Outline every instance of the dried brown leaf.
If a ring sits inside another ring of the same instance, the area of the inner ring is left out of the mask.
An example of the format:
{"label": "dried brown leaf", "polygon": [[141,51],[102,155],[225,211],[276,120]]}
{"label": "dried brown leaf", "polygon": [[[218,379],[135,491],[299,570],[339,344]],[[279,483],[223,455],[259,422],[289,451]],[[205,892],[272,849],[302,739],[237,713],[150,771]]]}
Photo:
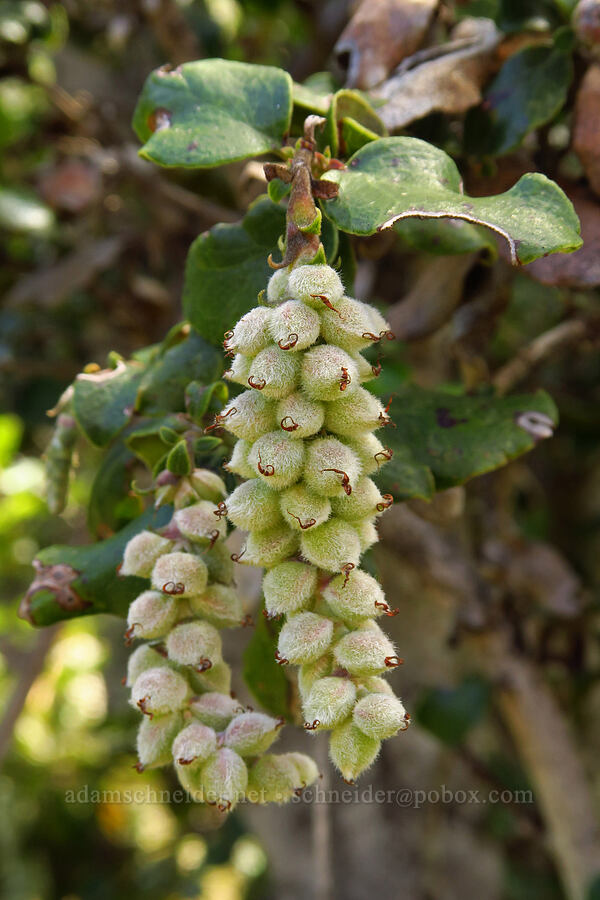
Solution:
{"label": "dried brown leaf", "polygon": [[335,51],[341,61],[348,58],[346,86],[366,90],[382,82],[402,59],[414,53],[422,42],[439,0],[364,0],[336,43]]}
{"label": "dried brown leaf", "polygon": [[371,94],[377,99],[386,102],[377,112],[389,130],[400,129],[415,120],[435,111],[451,114],[462,113],[481,101],[481,89],[494,63],[494,50],[498,44],[501,36],[492,20],[481,18],[467,18],[460,22],[453,31],[447,44],[421,51],[405,61],[398,72]]}
{"label": "dried brown leaf", "polygon": [[593,64],[588,69],[581,83],[576,100],[573,133],[573,148],[580,160],[592,189],[596,194],[600,195],[600,64]]}

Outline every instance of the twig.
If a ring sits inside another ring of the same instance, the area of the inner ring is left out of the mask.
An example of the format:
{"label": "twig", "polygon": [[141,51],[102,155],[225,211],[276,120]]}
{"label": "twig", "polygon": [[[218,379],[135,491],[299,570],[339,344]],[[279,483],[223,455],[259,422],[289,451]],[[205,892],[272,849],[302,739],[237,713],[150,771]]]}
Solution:
{"label": "twig", "polygon": [[520,350],[515,357],[498,370],[493,377],[493,383],[498,393],[503,395],[529,374],[531,370],[546,358],[557,350],[582,339],[586,334],[588,326],[583,319],[570,319],[541,334],[525,347]]}
{"label": "twig", "polygon": [[9,749],[15,725],[26,701],[29,692],[35,680],[43,668],[46,656],[55,638],[60,626],[59,624],[46,628],[38,635],[32,647],[23,660],[19,679],[8,704],[3,718],[0,724],[0,764],[2,763]]}
{"label": "twig", "polygon": [[[314,877],[313,894],[314,900],[330,900],[333,896],[333,861],[331,857],[332,848],[331,833],[331,816],[328,800],[321,803],[315,801],[312,805],[312,848]],[[327,747],[327,734],[318,734],[315,741],[316,747],[315,760],[322,775],[321,787],[327,797],[330,783]]]}

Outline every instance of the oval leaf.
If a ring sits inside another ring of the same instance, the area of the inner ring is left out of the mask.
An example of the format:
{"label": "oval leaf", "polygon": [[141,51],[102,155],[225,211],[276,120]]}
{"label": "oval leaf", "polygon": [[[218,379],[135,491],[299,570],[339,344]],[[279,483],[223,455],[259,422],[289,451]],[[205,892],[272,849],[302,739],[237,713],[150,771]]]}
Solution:
{"label": "oval leaf", "polygon": [[325,214],[341,229],[352,234],[370,235],[406,218],[429,219],[453,218],[488,227],[508,242],[513,264],[524,264],[552,252],[571,252],[581,246],[579,221],[569,200],[558,186],[541,174],[526,174],[507,192],[493,197],[469,197],[463,194],[460,174],[453,160],[441,150],[417,138],[394,137],[377,140],[366,145],[351,158],[346,169],[329,171],[322,178],[339,184],[338,198],[324,203]]}
{"label": "oval leaf", "polygon": [[275,67],[254,65],[217,59],[209,59],[182,64],[175,69],[159,68],[148,77],[135,110],[133,121],[134,130],[144,144],[139,154],[163,167],[211,167],[257,155],[279,148],[290,124],[292,107],[292,80],[286,72]]}

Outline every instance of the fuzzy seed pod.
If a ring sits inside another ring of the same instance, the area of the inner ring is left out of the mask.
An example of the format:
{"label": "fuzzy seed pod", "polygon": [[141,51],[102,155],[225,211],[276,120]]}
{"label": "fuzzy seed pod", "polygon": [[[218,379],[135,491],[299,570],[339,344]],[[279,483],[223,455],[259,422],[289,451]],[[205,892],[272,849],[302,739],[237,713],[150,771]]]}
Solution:
{"label": "fuzzy seed pod", "polygon": [[333,578],[323,590],[322,595],[333,614],[351,626],[359,625],[364,619],[373,618],[381,614],[386,606],[384,593],[377,581],[370,574],[355,569],[347,580],[344,574]]}
{"label": "fuzzy seed pod", "polygon": [[345,566],[349,564],[356,566],[360,557],[361,547],[356,531],[349,523],[339,519],[332,519],[324,524],[310,529],[301,535],[301,551],[304,558],[315,566],[328,572],[339,572]]}
{"label": "fuzzy seed pod", "polygon": [[216,517],[214,513],[215,509],[214,504],[208,501],[201,501],[177,511],[174,516],[174,522],[181,534],[190,541],[203,545],[209,544],[214,545],[216,540],[225,536],[226,532],[226,524],[224,520]]}
{"label": "fuzzy seed pod", "polygon": [[251,530],[258,531],[266,529],[278,523],[282,518],[279,505],[280,495],[268,485],[268,483],[259,478],[253,478],[237,487],[227,500],[227,515],[230,521],[237,527],[247,531]]}
{"label": "fuzzy seed pod", "polygon": [[335,307],[343,295],[343,286],[337,273],[331,267],[324,265],[303,265],[294,269],[290,275],[288,283],[288,292],[292,298],[300,300],[316,309],[322,310],[324,306],[324,298]]}
{"label": "fuzzy seed pod", "polygon": [[306,663],[313,661],[324,653],[331,642],[333,631],[333,625],[330,620],[322,616],[309,612],[301,612],[289,618],[281,630],[278,645],[279,657],[295,664]]}
{"label": "fuzzy seed pod", "polygon": [[183,725],[183,716],[179,711],[170,714],[154,718],[144,716],[139,726],[137,736],[137,751],[140,767],[144,769],[164,766],[171,762],[171,746],[175,737]]}
{"label": "fuzzy seed pod", "polygon": [[230,367],[222,376],[226,379],[246,387],[248,386],[248,379],[250,375],[250,369],[254,358],[238,353],[234,357]]}
{"label": "fuzzy seed pod", "polygon": [[289,275],[287,268],[283,268],[274,272],[270,278],[267,286],[266,297],[266,301],[269,306],[276,306],[283,302],[290,297],[288,289]]}
{"label": "fuzzy seed pod", "polygon": [[252,442],[275,427],[275,403],[257,390],[249,389],[236,397],[227,405],[221,414],[223,427],[239,438]]}
{"label": "fuzzy seed pod", "polygon": [[190,598],[190,605],[194,614],[201,617],[216,627],[225,628],[238,626],[243,618],[243,611],[241,599],[235,590],[228,586],[216,583],[211,585],[201,594]]}
{"label": "fuzzy seed pod", "polygon": [[200,784],[204,802],[215,805],[222,811],[229,811],[244,797],[248,782],[248,770],[242,758],[232,749],[224,747],[206,761],[200,772]]}
{"label": "fuzzy seed pod", "polygon": [[277,404],[275,416],[280,428],[293,438],[298,439],[309,437],[319,432],[324,422],[325,410],[324,404],[310,399],[301,391],[291,394]]}
{"label": "fuzzy seed pod", "polygon": [[358,389],[358,372],[354,361],[350,355],[339,347],[323,344],[315,347],[305,353],[302,359],[301,380],[302,388],[309,398],[318,401],[337,401],[340,396],[351,395]]}
{"label": "fuzzy seed pod", "polygon": [[313,759],[305,754],[297,752],[291,752],[283,754],[281,758],[286,759],[292,762],[296,768],[300,781],[299,789],[303,789],[316,781],[319,776],[319,772],[316,764]]}
{"label": "fuzzy seed pod", "polygon": [[231,559],[230,551],[222,541],[218,541],[212,548],[203,552],[202,558],[207,568],[209,582],[217,582],[223,585],[229,585],[233,581],[234,575],[234,565]]}
{"label": "fuzzy seed pod", "polygon": [[199,672],[201,666],[196,669],[190,669],[187,674],[194,693],[198,693],[218,691],[227,694],[231,691],[231,668],[222,660]]}
{"label": "fuzzy seed pod", "polygon": [[177,618],[177,601],[158,591],[148,590],[139,595],[130,606],[128,613],[128,638],[140,638],[151,639],[161,637],[173,626]]}
{"label": "fuzzy seed pod", "polygon": [[250,768],[248,781],[247,798],[250,802],[261,804],[273,802],[280,804],[288,803],[297,791],[303,787],[304,780],[295,761],[289,758],[288,754],[280,755],[268,754],[263,756]]}
{"label": "fuzzy seed pod", "polygon": [[193,714],[199,721],[216,731],[223,731],[234,717],[244,711],[238,701],[227,694],[219,692],[208,692],[191,701],[190,707]]}
{"label": "fuzzy seed pod", "polygon": [[220,476],[210,470],[197,468],[193,470],[189,477],[189,480],[199,499],[216,503],[225,498],[227,494],[227,489],[223,480]]}
{"label": "fuzzy seed pod", "polygon": [[208,576],[207,568],[203,561],[193,554],[178,551],[166,554],[158,559],[153,569],[151,578],[152,584],[156,591],[161,591],[168,595],[187,598],[202,593],[206,587]]}
{"label": "fuzzy seed pod", "polygon": [[274,345],[270,345],[259,353],[254,359],[250,367],[248,383],[254,389],[260,391],[261,395],[276,400],[284,398],[296,388],[299,379],[300,367],[300,359],[297,354],[290,353]]}
{"label": "fuzzy seed pod", "polygon": [[366,735],[350,720],[337,727],[332,733],[330,740],[330,757],[333,763],[339,770],[346,781],[352,783],[367,768],[374,762],[380,750],[381,742]]}
{"label": "fuzzy seed pod", "polygon": [[[321,728],[332,728],[344,721],[352,710],[356,699],[356,687],[348,678],[334,677],[325,677],[315,681],[303,709],[309,723],[317,722]],[[310,730],[318,730],[314,728]]]}
{"label": "fuzzy seed pod", "polygon": [[292,440],[285,434],[278,432],[270,432],[257,439],[253,445],[248,455],[248,461],[254,471],[254,477],[258,476],[267,482],[272,489],[280,490],[294,484],[299,478],[302,472],[304,457],[304,446],[303,442]]}
{"label": "fuzzy seed pod", "polygon": [[321,327],[321,320],[318,313],[303,303],[295,300],[290,300],[278,306],[272,310],[270,321],[270,331],[273,341],[288,352],[296,352],[306,349],[317,341]]}
{"label": "fuzzy seed pod", "polygon": [[223,738],[225,746],[235,750],[241,757],[262,755],[279,736],[279,730],[284,721],[258,712],[244,712],[233,719],[226,728]]}
{"label": "fuzzy seed pod", "polygon": [[406,711],[401,701],[397,697],[379,693],[372,693],[359,700],[354,709],[353,716],[353,723],[368,737],[378,740],[382,740],[392,737],[400,730],[406,728],[407,724]]}
{"label": "fuzzy seed pod", "polygon": [[215,731],[210,727],[197,722],[192,722],[179,732],[172,742],[171,754],[178,772],[184,768],[191,772],[199,770],[205,761],[217,751],[217,739]]}
{"label": "fuzzy seed pod", "polygon": [[168,660],[155,647],[149,644],[143,644],[136,648],[129,658],[127,668],[127,675],[125,681],[127,687],[131,688],[140,674],[148,669],[164,666],[168,666]]}
{"label": "fuzzy seed pod", "polygon": [[150,577],[154,565],[160,556],[168,552],[172,546],[172,541],[150,531],[142,531],[130,539],[125,548],[123,560],[119,573],[121,576],[133,575],[146,578]]}
{"label": "fuzzy seed pod", "polygon": [[201,671],[222,660],[222,645],[219,633],[214,626],[204,621],[195,621],[177,625],[169,634],[166,641],[166,646],[169,659],[180,665],[197,668]]}
{"label": "fuzzy seed pod", "polygon": [[395,651],[391,642],[375,623],[368,621],[357,629],[347,634],[335,645],[334,652],[337,663],[353,675],[376,675],[386,671],[391,666],[386,661],[394,658]]}
{"label": "fuzzy seed pod", "polygon": [[[379,675],[400,664],[392,644],[374,621],[376,616],[394,614],[375,579],[358,569],[361,554],[378,540],[376,520],[393,502],[392,496],[382,496],[372,478],[393,454],[372,432],[392,424],[387,408],[361,384],[379,376],[382,365],[370,363],[360,351],[393,336],[383,315],[366,304],[345,295],[339,276],[329,265],[307,264],[279,270],[271,277],[267,289],[269,343],[245,352],[228,337],[227,348],[254,356],[247,375],[263,406],[243,392],[217,418],[239,438],[228,468],[249,481],[234,491],[227,503],[232,523],[250,532],[239,561],[267,568],[263,583],[266,615],[287,617],[280,631],[276,659],[300,665],[298,684],[308,730],[335,728],[331,754],[345,776],[352,779],[376,757],[381,737],[392,724],[372,726],[373,734],[358,727],[362,709],[391,707],[398,721],[398,702]],[[290,799],[293,782],[289,768],[275,757],[262,759],[251,771],[250,784],[267,787],[266,796]],[[362,703],[355,723],[351,718],[357,704]],[[242,361],[234,361],[234,374],[242,370]]]}
{"label": "fuzzy seed pod", "polygon": [[266,347],[271,341],[269,326],[271,311],[265,307],[255,307],[241,318],[233,330],[233,334],[225,340],[226,349],[249,356],[254,356]]}
{"label": "fuzzy seed pod", "polygon": [[132,689],[131,705],[140,709],[143,714],[151,717],[165,715],[183,709],[190,695],[189,685],[183,676],[166,667],[159,667],[152,669],[148,669],[138,676]]}
{"label": "fuzzy seed pod", "polygon": [[263,583],[266,610],[270,615],[275,616],[283,613],[288,614],[299,611],[309,605],[317,586],[317,571],[312,567],[303,563],[294,561],[288,561],[279,564],[270,569],[266,574]]}
{"label": "fuzzy seed pod", "polygon": [[323,523],[328,519],[331,512],[331,504],[327,498],[318,496],[309,491],[301,482],[284,491],[280,496],[280,505],[281,513],[287,524],[296,530],[303,531]]}

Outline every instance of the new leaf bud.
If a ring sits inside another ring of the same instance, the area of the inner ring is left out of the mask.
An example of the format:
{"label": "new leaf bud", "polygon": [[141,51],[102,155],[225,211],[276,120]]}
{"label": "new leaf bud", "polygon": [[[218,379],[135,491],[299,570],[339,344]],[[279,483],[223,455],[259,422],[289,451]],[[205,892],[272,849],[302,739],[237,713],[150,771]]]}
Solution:
{"label": "new leaf bud", "polygon": [[221,811],[227,811],[231,809],[243,798],[248,784],[248,772],[245,762],[236,752],[229,748],[225,747],[218,750],[216,754],[209,758],[202,768],[200,775],[200,782],[204,801],[210,804],[216,804]]}
{"label": "new leaf bud", "polygon": [[321,297],[325,296],[331,305],[336,306],[343,296],[343,286],[338,274],[334,269],[326,265],[305,265],[294,268],[290,275],[288,285],[288,293],[292,298],[300,300],[316,309],[324,309],[324,303]]}
{"label": "new leaf bud", "polygon": [[266,611],[272,615],[287,614],[292,613],[304,608],[311,602],[317,587],[317,570],[311,566],[295,561],[287,561],[275,566],[266,573],[263,582],[263,588]]}
{"label": "new leaf bud", "polygon": [[226,349],[241,353],[247,356],[254,356],[266,347],[271,341],[269,326],[271,312],[268,308],[259,306],[252,309],[241,318],[234,327],[232,336],[225,341]]}
{"label": "new leaf bud", "polygon": [[289,526],[298,531],[304,531],[323,523],[328,519],[331,512],[331,504],[327,498],[312,493],[301,482],[284,491],[280,496],[280,504],[281,514]]}
{"label": "new leaf bud", "polygon": [[227,694],[219,692],[208,692],[192,700],[190,705],[191,711],[200,722],[219,732],[224,730],[232,719],[243,710],[238,701]]}
{"label": "new leaf bud", "polygon": [[315,680],[304,707],[304,715],[308,722],[318,721],[321,728],[332,728],[346,719],[352,710],[356,697],[356,687],[348,678],[338,677],[326,677]]}
{"label": "new leaf bud", "polygon": [[269,528],[281,522],[282,518],[279,503],[279,494],[260,478],[253,478],[238,486],[227,499],[227,515],[230,521],[237,527],[247,531],[253,530],[258,531]]}
{"label": "new leaf bud", "polygon": [[172,546],[172,542],[150,531],[142,531],[130,539],[125,548],[123,560],[119,573],[124,576],[131,575],[142,577],[149,577],[155,563],[160,556],[168,552]]}
{"label": "new leaf bud", "polygon": [[354,709],[353,716],[353,723],[368,737],[379,740],[390,738],[400,730],[406,728],[407,720],[405,708],[399,698],[380,693],[372,693],[359,700]]}
{"label": "new leaf bud", "polygon": [[140,709],[146,716],[161,716],[182,709],[186,704],[190,695],[189,684],[183,676],[167,667],[158,667],[142,672],[135,681],[132,690],[131,705]]}
{"label": "new leaf bud", "polygon": [[150,639],[161,637],[166,634],[175,622],[177,617],[177,605],[176,601],[164,594],[157,591],[148,590],[139,595],[131,604],[128,611],[128,637]]}
{"label": "new leaf bud", "polygon": [[349,720],[336,728],[331,734],[329,748],[331,760],[341,773],[343,778],[349,782],[354,782],[359,775],[374,762],[380,750],[381,742],[366,735]]}
{"label": "new leaf bud", "polygon": [[333,614],[352,626],[357,625],[365,618],[373,618],[380,614],[384,611],[385,597],[383,590],[375,579],[366,572],[356,569],[351,572],[348,580],[344,574],[335,577],[327,584],[322,593],[323,598],[327,603]]}
{"label": "new leaf bud", "polygon": [[281,399],[285,397],[295,389],[298,382],[300,370],[300,357],[296,354],[288,352],[274,345],[270,345],[259,353],[254,359],[250,368],[249,381],[250,386],[259,391],[265,397],[275,399]]}
{"label": "new leaf bud", "polygon": [[296,553],[299,547],[299,536],[297,532],[288,527],[285,523],[281,524],[265,531],[250,532],[246,540],[246,551],[241,561],[242,563],[269,568],[281,562]]}
{"label": "new leaf bud", "polygon": [[226,406],[221,414],[223,426],[237,437],[252,442],[276,426],[275,417],[275,403],[257,390],[249,389],[236,397]]}
{"label": "new leaf bud", "polygon": [[224,734],[224,745],[234,750],[242,757],[262,755],[278,737],[282,721],[258,712],[244,712],[234,718],[227,727]]}
{"label": "new leaf bud", "polygon": [[207,568],[203,561],[193,554],[177,551],[162,556],[156,563],[152,572],[152,586],[158,591],[180,597],[190,597],[202,593],[206,588],[208,576]]}
{"label": "new leaf bud", "polygon": [[266,481],[270,487],[279,490],[295,483],[301,477],[304,459],[304,445],[302,441],[290,439],[282,430],[268,433],[257,439],[253,445],[248,455],[248,461],[254,470],[254,477],[258,476]]}
{"label": "new leaf bud", "polygon": [[288,352],[297,352],[305,349],[312,345],[318,339],[321,326],[321,321],[318,313],[300,301],[290,300],[280,305],[271,312],[270,330],[273,341]]}
{"label": "new leaf bud", "polygon": [[190,605],[194,614],[205,619],[218,628],[234,627],[239,626],[243,618],[243,611],[241,598],[233,588],[219,584],[212,584],[200,595],[190,598]]}
{"label": "new leaf bud", "polygon": [[215,516],[215,507],[213,503],[202,500],[176,512],[174,516],[174,523],[185,538],[195,543],[203,545],[214,544],[215,540],[226,535],[226,524],[224,520]]}
{"label": "new leaf bud", "polygon": [[139,762],[143,769],[163,766],[171,763],[171,746],[176,735],[183,725],[183,716],[179,711],[152,719],[148,716],[144,716],[139,726],[137,734],[137,750]]}
{"label": "new leaf bud", "polygon": [[386,671],[390,664],[385,661],[395,659],[395,651],[392,643],[377,625],[370,621],[366,621],[356,630],[352,631],[343,637],[334,647],[334,656],[339,665],[344,668],[353,675],[375,675]]}
{"label": "new leaf bud", "polygon": [[358,371],[355,362],[347,352],[338,347],[326,344],[322,344],[315,347],[305,353],[302,359],[301,380],[302,387],[309,398],[319,401],[338,401],[342,397],[352,396],[359,387]]}
{"label": "new leaf bud", "polygon": [[311,563],[319,568],[329,572],[338,572],[347,564],[357,565],[359,560],[361,548],[356,530],[348,523],[342,520],[333,518],[327,522],[303,532],[300,539],[302,556]]}
{"label": "new leaf bud", "polygon": [[192,722],[179,732],[173,741],[171,751],[173,760],[178,771],[184,767],[189,771],[198,770],[206,760],[216,752],[217,748],[216,732],[212,728],[198,722]]}
{"label": "new leaf bud", "polygon": [[307,398],[303,391],[298,391],[279,401],[276,410],[275,416],[280,428],[293,438],[300,439],[314,435],[320,430],[323,424],[325,412],[324,404]]}
{"label": "new leaf bud", "polygon": [[169,634],[166,641],[166,646],[169,658],[174,662],[184,666],[201,667],[200,671],[222,660],[222,650],[221,637],[214,626],[205,621],[195,621],[181,624],[175,627]]}
{"label": "new leaf bud", "polygon": [[333,624],[329,619],[311,612],[301,612],[289,618],[283,626],[279,635],[278,648],[280,658],[296,664],[306,663],[316,660],[330,645],[333,634]]}

